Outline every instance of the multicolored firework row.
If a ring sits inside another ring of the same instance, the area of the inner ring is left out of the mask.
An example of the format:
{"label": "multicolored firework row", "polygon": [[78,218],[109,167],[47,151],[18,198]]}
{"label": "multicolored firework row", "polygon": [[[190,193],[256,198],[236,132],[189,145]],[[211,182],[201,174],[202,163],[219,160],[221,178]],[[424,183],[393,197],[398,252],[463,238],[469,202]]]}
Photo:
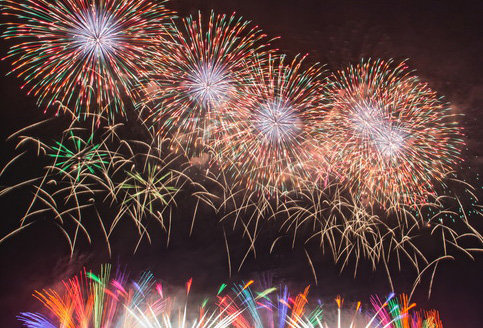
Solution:
{"label": "multicolored firework row", "polygon": [[82,117],[86,113],[93,112],[100,113],[107,112],[107,116],[113,117],[116,112],[124,110],[124,95],[135,99],[136,93],[132,90],[146,68],[142,59],[148,45],[164,31],[164,24],[172,12],[166,9],[163,1],[131,0],[60,0],[52,2],[47,0],[25,1],[14,1],[6,0],[1,3],[4,15],[14,16],[19,22],[9,22],[3,36],[7,39],[17,39],[26,41],[12,46],[7,58],[15,58],[13,72],[24,79],[30,93],[38,98],[38,103],[48,109],[53,107],[60,111],[72,110],[75,117]]}
{"label": "multicolored firework row", "polygon": [[392,61],[367,60],[332,75],[327,84],[322,77],[323,71],[316,65],[303,69],[303,59],[295,59],[290,63],[268,47],[270,41],[260,29],[239,18],[211,13],[207,22],[201,15],[183,19],[179,28],[174,21],[165,22],[171,12],[163,4],[144,1],[96,1],[80,0],[56,1],[52,4],[41,0],[29,2],[4,1],[4,14],[15,16],[28,23],[8,23],[4,38],[29,38],[26,42],[13,46],[8,57],[16,58],[13,71],[24,78],[40,101],[48,107],[73,108],[77,116],[84,116],[91,111],[113,115],[111,108],[123,108],[123,94],[135,101],[143,119],[155,124],[155,130],[165,138],[171,139],[172,148],[182,148],[188,157],[200,156],[202,161],[228,171],[237,184],[243,181],[245,189],[274,195],[299,189],[309,181],[323,181],[324,187],[331,176],[349,189],[364,206],[377,204],[384,209],[422,205],[444,186],[444,180],[457,164],[463,144],[462,134],[450,109],[430,88],[408,72],[405,63],[394,65]]}
{"label": "multicolored firework row", "polygon": [[78,275],[62,283],[61,288],[37,291],[33,294],[44,306],[46,313],[22,313],[17,317],[27,328],[75,328],[86,327],[101,328],[146,327],[150,328],[173,327],[218,327],[250,328],[255,327],[329,328],[356,327],[373,328],[377,327],[398,328],[442,328],[442,324],[437,311],[413,312],[414,303],[410,303],[404,294],[399,300],[392,295],[383,301],[376,297],[371,298],[371,308],[365,310],[358,301],[353,313],[345,311],[342,297],[336,297],[337,308],[332,316],[326,305],[320,302],[313,304],[308,300],[309,286],[301,293],[292,295],[286,286],[272,287],[259,291],[252,289],[254,280],[242,285],[235,284],[230,288],[225,284],[221,285],[215,297],[207,298],[197,307],[188,302],[188,296],[192,287],[191,278],[186,284],[185,293],[175,293],[179,298],[172,297],[163,285],[157,282],[151,273],[143,273],[138,280],[130,280],[126,273],[119,271],[115,277],[111,279],[111,267],[105,264],[97,275],[85,270]]}

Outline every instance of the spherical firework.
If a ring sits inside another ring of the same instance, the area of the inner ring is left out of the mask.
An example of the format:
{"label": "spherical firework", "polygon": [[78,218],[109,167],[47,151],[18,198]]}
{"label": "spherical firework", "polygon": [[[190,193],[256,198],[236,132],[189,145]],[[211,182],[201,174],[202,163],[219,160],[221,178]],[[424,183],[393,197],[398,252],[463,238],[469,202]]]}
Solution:
{"label": "spherical firework", "polygon": [[141,106],[149,108],[150,116],[153,121],[159,124],[158,131],[163,135],[172,136],[176,144],[189,153],[201,143],[206,143],[217,128],[219,115],[223,108],[239,91],[238,86],[243,83],[250,66],[250,56],[258,57],[263,55],[267,46],[266,36],[256,27],[250,27],[249,22],[234,16],[216,15],[212,12],[207,22],[200,13],[197,18],[190,17],[183,19],[180,28],[172,24],[167,42],[163,40],[155,48],[150,64],[152,71],[145,88],[146,97]]}
{"label": "spherical firework", "polygon": [[214,147],[219,156],[218,161],[221,166],[233,171],[245,182],[247,189],[272,192],[296,187],[298,178],[304,174],[304,164],[310,159],[309,152],[315,119],[323,114],[319,94],[324,83],[320,77],[323,71],[317,64],[304,70],[302,66],[304,58],[297,58],[286,64],[284,55],[278,58],[270,56],[268,62],[257,61],[257,65],[252,69],[249,82],[244,87],[242,96],[227,106],[227,110],[222,121],[224,134]]}
{"label": "spherical firework", "polygon": [[430,195],[435,195],[437,187],[443,185],[443,180],[453,169],[459,158],[461,149],[464,144],[461,130],[456,121],[456,116],[448,105],[439,98],[435,92],[408,71],[405,62],[393,66],[393,61],[368,60],[333,74],[325,95],[329,102],[330,112],[321,127],[323,142],[329,142],[335,150],[335,160],[340,168],[341,176],[346,178],[352,192],[364,203],[372,205],[377,204],[385,208],[425,203]]}
{"label": "spherical firework", "polygon": [[5,14],[17,17],[21,21],[8,23],[3,37],[10,39],[27,39],[23,43],[15,45],[10,49],[8,57],[16,58],[13,71],[25,80],[24,86],[29,86],[31,93],[38,97],[38,103],[48,108],[54,106],[61,110],[72,110],[76,116],[91,112],[107,112],[112,117],[114,113],[124,108],[123,95],[134,97],[132,86],[145,68],[140,57],[144,55],[146,46],[152,43],[151,39],[162,34],[165,18],[171,13],[163,5],[164,1],[153,2],[146,0],[56,0],[52,3],[46,0],[20,1],[7,0],[2,3]]}
{"label": "spherical firework", "polygon": [[155,217],[162,223],[163,214],[165,210],[169,208],[169,205],[174,203],[174,198],[179,190],[175,185],[175,174],[158,164],[152,164],[148,162],[144,168],[144,171],[138,172],[133,167],[130,171],[126,171],[126,179],[117,186],[116,194],[122,199],[122,204],[119,216],[126,214],[132,218],[136,224],[141,225],[141,221],[148,214]]}

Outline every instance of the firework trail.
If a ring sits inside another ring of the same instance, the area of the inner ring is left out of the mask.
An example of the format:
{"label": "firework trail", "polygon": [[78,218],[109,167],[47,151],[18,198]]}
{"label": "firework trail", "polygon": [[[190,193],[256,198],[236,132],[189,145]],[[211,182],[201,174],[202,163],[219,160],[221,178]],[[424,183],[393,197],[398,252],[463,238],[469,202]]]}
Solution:
{"label": "firework trail", "polygon": [[[270,218],[272,222],[278,220],[279,234],[274,237],[271,247],[271,251],[288,239],[293,248],[302,247],[318,251],[305,252],[315,280],[317,282],[317,269],[313,264],[313,258],[318,259],[321,254],[330,254],[334,262],[340,266],[340,271],[353,270],[355,278],[361,263],[367,261],[374,270],[382,269],[387,275],[387,279],[393,291],[395,287],[392,277],[395,270],[413,271],[416,276],[411,294],[422,281],[423,276],[429,280],[428,296],[431,295],[433,279],[440,263],[454,258],[458,255],[475,259],[474,255],[482,250],[483,239],[472,220],[481,218],[482,212],[474,193],[474,188],[459,180],[453,180],[452,189],[466,188],[465,192],[442,195],[419,207],[400,208],[396,211],[376,211],[361,204],[357,196],[346,192],[345,187],[335,183],[319,188],[305,189],[297,193],[287,194]],[[430,241],[434,251],[426,251],[425,246]]]}
{"label": "firework trail", "polygon": [[158,43],[149,60],[150,70],[145,88],[146,97],[140,106],[149,108],[150,121],[154,121],[160,134],[166,136],[170,136],[174,139],[173,149],[180,148],[190,153],[193,149],[209,141],[214,130],[218,129],[220,113],[228,102],[240,94],[239,86],[244,83],[252,64],[252,57],[261,58],[265,55],[269,41],[257,26],[251,27],[249,22],[235,16],[217,15],[212,12],[207,21],[199,12],[198,17],[184,18],[178,26],[173,23],[169,28],[168,39]]}
{"label": "firework trail", "polygon": [[124,102],[121,96],[136,97],[132,87],[145,69],[142,58],[148,45],[152,43],[151,39],[160,35],[164,29],[164,22],[173,13],[166,9],[163,1],[154,2],[145,0],[56,0],[52,3],[46,0],[22,1],[2,1],[3,14],[15,17],[19,22],[9,22],[3,36],[7,39],[17,39],[26,41],[12,46],[6,58],[15,58],[12,72],[25,80],[24,87],[29,87],[29,92],[38,98],[38,103],[46,108],[57,107],[57,112],[71,109],[78,118],[89,112],[105,113],[112,119],[117,112],[124,112]]}
{"label": "firework trail", "polygon": [[118,173],[115,177],[113,188],[114,197],[119,206],[114,222],[121,222],[123,218],[128,217],[136,224],[140,238],[136,250],[144,236],[151,243],[150,232],[148,228],[149,219],[154,219],[167,234],[167,244],[169,244],[172,221],[172,210],[179,205],[177,199],[179,194],[184,194],[197,202],[193,212],[193,226],[197,213],[198,205],[202,202],[213,208],[211,201],[212,195],[204,186],[192,179],[182,166],[190,168],[178,155],[171,153],[167,155],[163,150],[170,141],[156,136],[150,136],[153,141],[149,143],[139,140],[131,140],[123,143],[124,153],[130,154],[127,166],[123,167],[123,171]]}
{"label": "firework trail", "polygon": [[[371,298],[371,307],[363,311],[362,304],[358,302],[353,313],[348,316],[343,306],[343,299],[339,296],[335,299],[337,306],[336,315],[331,315],[330,311],[320,300],[314,304],[308,297],[310,286],[306,287],[302,293],[292,294],[286,286],[268,288],[260,291],[253,289],[254,280],[241,285],[234,284],[230,289],[226,284],[222,284],[214,297],[205,298],[199,306],[193,306],[188,300],[192,285],[191,278],[186,284],[186,289],[183,297],[178,293],[171,293],[148,272],[141,275],[139,279],[133,280],[124,272],[119,271],[112,277],[110,265],[103,265],[98,275],[84,269],[80,274],[62,283],[61,288],[37,291],[33,294],[43,305],[48,314],[27,312],[19,314],[18,319],[28,328],[77,327],[119,327],[143,327],[156,328],[177,326],[181,328],[190,327],[282,328],[286,327],[297,328],[361,327],[370,328],[378,327],[399,328],[438,328],[443,327],[436,310],[423,313],[411,311],[417,305],[409,302],[408,296],[402,295],[399,300],[392,295],[383,301],[376,297]],[[172,296],[177,294],[181,301]]]}
{"label": "firework trail", "polygon": [[87,219],[91,221],[97,217],[110,251],[109,240],[117,226],[129,219],[135,224],[139,235],[139,243],[144,239],[150,240],[150,233],[147,226],[151,219],[161,224],[161,228],[169,233],[171,226],[171,207],[176,206],[176,195],[188,185],[199,186],[191,196],[200,201],[208,201],[209,193],[182,173],[172,168],[177,167],[176,156],[162,156],[158,147],[158,140],[148,134],[148,138],[156,141],[150,144],[137,140],[124,139],[125,128],[124,124],[98,126],[96,122],[103,121],[99,115],[94,115],[88,119],[92,124],[91,128],[84,128],[84,122],[73,121],[62,133],[62,138],[52,144],[35,135],[32,130],[52,121],[45,121],[26,128],[11,136],[11,138],[18,137],[17,149],[26,149],[6,164],[0,175],[8,171],[11,166],[22,160],[46,160],[47,164],[39,175],[0,190],[2,196],[26,190],[34,195],[21,218],[17,232],[31,225],[38,216],[49,215],[64,234],[73,253],[80,233],[84,235],[90,243],[90,233],[85,224]]}
{"label": "firework trail", "polygon": [[[34,219],[48,216],[64,235],[73,253],[81,237],[90,242],[93,229],[100,228],[104,235],[108,250],[118,228],[127,222],[134,223],[138,239],[135,250],[144,242],[151,243],[151,233],[162,231],[167,245],[176,222],[173,218],[172,209],[185,205],[178,201],[187,196],[195,202],[190,233],[195,229],[195,223],[202,225],[206,223],[196,215],[203,204],[213,209],[213,215],[219,215],[221,228],[237,230],[248,243],[243,258],[231,258],[234,247],[225,236],[227,254],[231,270],[234,263],[240,269],[252,253],[256,257],[257,244],[266,231],[275,231],[270,251],[287,241],[295,248],[301,242],[319,245],[322,252],[329,251],[342,271],[353,263],[355,275],[361,261],[369,261],[375,271],[379,266],[386,270],[390,285],[394,288],[388,266],[389,262],[396,261],[399,268],[414,268],[418,276],[414,285],[421,283],[420,274],[430,274],[432,280],[439,261],[453,258],[453,249],[471,256],[478,248],[466,246],[466,242],[482,244],[481,236],[469,221],[469,216],[482,215],[478,205],[468,208],[461,205],[469,202],[460,195],[445,195],[419,209],[405,209],[396,221],[384,213],[377,214],[360,204],[353,194],[344,194],[344,188],[334,183],[311,189],[315,184],[308,184],[296,193],[288,192],[273,194],[246,189],[243,181],[236,181],[224,171],[204,177],[202,181],[180,155],[166,155],[168,141],[149,134],[148,128],[141,140],[125,138],[127,127],[123,124],[97,126],[98,116],[93,116],[90,129],[83,126],[89,121],[74,122],[64,130],[59,141],[47,141],[33,133],[35,128],[50,124],[51,120],[21,130],[11,138],[18,137],[17,149],[25,151],[14,157],[0,173],[4,176],[11,166],[22,161],[43,161],[47,163],[40,175],[0,190],[1,197],[25,191],[33,195],[21,218],[19,228],[2,238],[0,242],[41,220]],[[437,259],[420,249],[420,241],[428,238],[433,240],[432,244],[440,249]],[[468,195],[474,195],[474,190],[467,186]],[[315,280],[317,280],[316,268],[311,264]],[[313,253],[306,258],[312,264]],[[478,199],[472,198],[473,204],[478,204]]]}
{"label": "firework trail", "polygon": [[427,202],[428,198],[435,195],[439,187],[444,186],[444,180],[461,159],[460,154],[464,145],[461,129],[457,122],[457,115],[429,87],[410,72],[404,62],[396,65],[392,61],[366,60],[359,64],[333,74],[325,95],[329,104],[330,112],[321,127],[323,140],[331,143],[336,150],[336,161],[352,192],[360,198],[362,204],[378,204],[385,208],[419,204]]}

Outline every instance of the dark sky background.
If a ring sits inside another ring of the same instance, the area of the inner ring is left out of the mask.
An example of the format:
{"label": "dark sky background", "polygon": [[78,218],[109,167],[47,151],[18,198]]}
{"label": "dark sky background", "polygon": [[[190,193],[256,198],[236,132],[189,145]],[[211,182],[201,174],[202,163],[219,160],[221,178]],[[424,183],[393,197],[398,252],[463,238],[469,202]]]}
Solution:
{"label": "dark sky background", "polygon": [[[309,53],[312,61],[326,63],[329,69],[341,68],[364,57],[408,59],[411,67],[417,69],[418,75],[453,104],[456,110],[464,113],[463,123],[467,136],[468,149],[465,153],[466,161],[461,171],[471,170],[471,177],[482,171],[483,130],[481,125],[483,98],[482,24],[483,1],[340,1],[194,0],[173,1],[167,5],[178,11],[181,16],[214,10],[220,13],[230,13],[234,11],[263,28],[269,35],[282,37],[273,45],[290,55]],[[47,222],[35,226],[0,245],[0,327],[19,327],[15,317],[18,312],[36,310],[38,305],[31,296],[33,290],[52,286],[58,281],[78,272],[84,264],[94,269],[101,263],[109,262],[127,266],[132,273],[150,269],[159,278],[180,286],[192,276],[194,280],[193,290],[200,293],[213,292],[220,283],[229,281],[227,261],[222,232],[214,217],[207,211],[198,217],[195,232],[190,238],[186,229],[192,218],[181,210],[176,216],[178,223],[171,242],[167,248],[163,234],[156,235],[152,245],[143,245],[136,254],[132,255],[135,239],[128,226],[119,230],[113,242],[113,254],[110,260],[102,239],[94,233],[92,245],[81,244],[77,253],[70,260],[68,248],[59,230]],[[414,299],[422,308],[439,310],[445,327],[483,327],[483,311],[482,256],[477,256],[475,262],[461,256],[454,261],[443,263],[436,275],[431,299],[427,299],[425,286],[419,289]],[[349,300],[361,300],[366,303],[372,294],[387,295],[389,286],[382,270],[374,272],[363,265],[355,279],[350,271],[340,274],[329,258],[321,257],[316,263],[318,286],[312,291],[313,295],[329,300],[340,294]],[[297,288],[314,283],[303,249],[282,248],[270,257],[266,251],[267,245],[261,240],[257,258],[250,257],[239,273],[235,264],[231,281],[272,275],[274,280],[287,282]],[[32,98],[19,89],[21,82],[12,76],[6,77],[10,63],[6,60],[0,63],[0,126],[0,140],[5,140],[9,134],[44,117]],[[16,224],[23,199],[0,198],[1,221],[0,230],[2,236]],[[229,234],[233,261],[238,264],[243,254],[244,241],[237,239],[237,233]],[[7,178],[13,181],[27,177],[36,168],[35,163],[23,163]],[[409,292],[411,275],[405,272],[394,276],[397,283],[397,292]],[[0,141],[1,163],[12,156],[13,144]],[[4,40],[0,42],[0,55],[5,56],[8,45]],[[481,195],[481,182],[472,181],[477,185]]]}

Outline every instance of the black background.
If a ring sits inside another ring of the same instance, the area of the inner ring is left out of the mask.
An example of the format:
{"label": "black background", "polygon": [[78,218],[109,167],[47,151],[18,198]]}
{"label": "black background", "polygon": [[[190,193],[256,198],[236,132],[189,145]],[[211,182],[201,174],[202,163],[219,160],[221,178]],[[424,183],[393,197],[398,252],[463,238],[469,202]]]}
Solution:
{"label": "black background", "polygon": [[[171,1],[168,6],[178,11],[180,16],[195,14],[199,10],[205,13],[212,9],[220,13],[236,12],[264,29],[269,35],[282,37],[273,45],[290,55],[309,53],[312,61],[328,64],[328,69],[336,69],[358,61],[361,57],[408,59],[411,67],[417,69],[418,75],[453,104],[456,110],[465,114],[463,122],[467,136],[468,149],[465,153],[466,161],[461,171],[470,170],[475,177],[483,167],[481,156],[483,134],[480,121],[483,96],[482,44],[481,40],[483,3],[479,1],[304,1],[229,0],[208,1]],[[179,222],[170,245],[166,248],[164,235],[155,236],[152,246],[144,245],[134,256],[132,252],[135,241],[127,226],[120,230],[113,241],[113,256],[109,259],[104,242],[94,232],[92,245],[81,245],[70,261],[68,248],[59,230],[47,222],[38,224],[0,245],[0,327],[17,327],[16,313],[38,309],[38,304],[31,296],[32,290],[55,286],[56,282],[78,272],[84,264],[94,269],[101,263],[108,262],[127,266],[132,273],[148,269],[171,284],[180,286],[192,276],[194,280],[193,291],[201,293],[212,293],[217,285],[228,280],[228,268],[222,231],[208,210],[198,218],[195,232],[190,238],[186,231],[191,219],[187,213],[180,211],[175,218]],[[438,308],[445,327],[483,327],[481,256],[477,256],[475,262],[461,256],[441,265],[435,279],[431,299],[426,299],[427,284],[418,289],[414,299],[422,308]],[[362,267],[354,279],[350,270],[341,274],[328,258],[321,257],[316,263],[319,285],[312,290],[313,295],[329,300],[340,294],[350,301],[359,299],[366,303],[371,294],[386,295],[390,289],[382,270],[374,272],[368,267]],[[262,240],[256,259],[250,256],[240,272],[236,272],[238,264],[234,265],[232,280],[266,277],[267,272],[277,281],[284,281],[298,288],[314,283],[303,249],[280,249],[270,257]],[[35,100],[20,89],[21,81],[12,76],[5,76],[9,70],[10,60],[0,62],[1,87],[0,139],[4,141],[9,134],[46,116],[35,106]],[[0,200],[1,235],[15,227],[24,199],[5,197]],[[15,168],[7,179],[12,182],[29,176],[39,163],[25,162]],[[409,292],[412,275],[404,272],[395,276],[397,292]],[[235,263],[241,261],[243,243],[233,233],[230,245]],[[0,151],[2,164],[12,155],[14,143],[1,142]],[[6,54],[9,43],[1,40],[0,49],[2,57]],[[470,181],[477,186],[481,195],[481,181]],[[45,133],[55,135],[54,127]]]}

